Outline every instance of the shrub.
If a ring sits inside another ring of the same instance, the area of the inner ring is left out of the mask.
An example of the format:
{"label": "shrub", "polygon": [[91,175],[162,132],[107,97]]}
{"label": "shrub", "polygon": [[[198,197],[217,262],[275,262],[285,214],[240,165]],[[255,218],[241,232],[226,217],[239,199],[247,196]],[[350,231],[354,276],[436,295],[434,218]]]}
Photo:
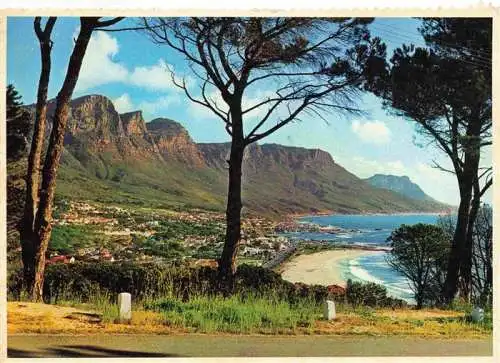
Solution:
{"label": "shrub", "polygon": [[[148,300],[170,296],[187,301],[194,297],[217,295],[217,270],[209,267],[190,267],[184,264],[173,262],[169,264],[157,264],[153,263],[139,264],[135,263],[99,262],[91,263],[77,262],[73,264],[56,264],[47,266],[44,287],[44,301],[54,303],[63,300],[68,301],[73,299],[84,302],[94,299],[96,294],[114,299],[120,292],[130,292],[135,300]],[[278,273],[261,267],[246,265],[240,265],[235,276],[234,294],[242,299],[269,298],[286,302],[293,305],[322,303],[327,297],[344,303],[344,295],[337,293],[329,293],[327,286],[296,284],[283,280]],[[388,298],[383,287],[373,284],[350,283],[347,288],[348,302],[354,305],[365,304],[372,306],[391,306],[404,303],[400,300]],[[22,270],[11,275],[9,281],[9,296],[16,297],[21,296],[22,282]]]}
{"label": "shrub", "polygon": [[[153,263],[148,264],[99,262],[93,263],[77,262],[73,264],[56,264],[47,266],[46,271],[44,289],[44,300],[48,302],[56,302],[61,299],[67,299],[72,296],[83,301],[88,300],[96,289],[114,296],[121,292],[127,291],[131,293],[135,299],[151,298],[172,295],[188,299],[192,295],[212,295],[216,293],[216,285],[217,271],[209,267],[203,267],[191,268],[186,265],[174,262],[161,265]],[[295,302],[302,298],[313,298],[317,301],[324,299],[327,293],[325,287],[313,287],[300,290],[296,289],[295,285],[282,279],[280,275],[270,270],[254,266],[240,265],[235,278],[235,292],[242,295],[271,296]],[[19,296],[21,292],[22,271],[10,277],[9,290],[11,296]]]}
{"label": "shrub", "polygon": [[395,307],[401,307],[407,304],[406,302],[400,299],[394,298],[387,296],[387,291],[384,286],[373,283],[368,283],[354,282],[349,279],[346,286],[346,301],[354,307],[360,306],[379,307],[384,307],[388,306]]}

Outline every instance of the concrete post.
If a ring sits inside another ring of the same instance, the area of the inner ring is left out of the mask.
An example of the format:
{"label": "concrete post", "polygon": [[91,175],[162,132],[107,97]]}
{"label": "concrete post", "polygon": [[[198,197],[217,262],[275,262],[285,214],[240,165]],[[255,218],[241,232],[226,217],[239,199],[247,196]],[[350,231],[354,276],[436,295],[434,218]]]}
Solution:
{"label": "concrete post", "polygon": [[335,319],[336,316],[335,305],[334,301],[328,300],[326,300],[324,304],[323,311],[323,313],[325,320],[331,320]]}
{"label": "concrete post", "polygon": [[118,295],[119,317],[120,323],[130,323],[132,315],[131,300],[131,294],[129,293],[121,293]]}

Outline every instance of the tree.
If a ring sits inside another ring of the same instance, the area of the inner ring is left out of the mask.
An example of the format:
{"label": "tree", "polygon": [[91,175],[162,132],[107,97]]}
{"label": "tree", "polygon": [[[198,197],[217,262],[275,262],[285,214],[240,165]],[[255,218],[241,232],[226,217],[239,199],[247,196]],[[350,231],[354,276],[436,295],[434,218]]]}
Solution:
{"label": "tree", "polygon": [[[182,89],[191,101],[207,108],[222,121],[231,139],[229,158],[227,207],[226,212],[226,233],[223,251],[219,260],[219,276],[224,286],[230,286],[236,267],[235,260],[240,239],[242,199],[241,194],[242,164],[245,147],[262,139],[306,114],[322,116],[323,111],[356,112],[355,97],[360,89],[376,81],[376,70],[385,60],[385,46],[377,39],[371,39],[367,26],[373,19],[346,18],[143,18],[141,27],[155,44],[166,45],[186,58],[191,72],[199,83],[199,90],[195,93],[186,78],[179,80],[173,75],[173,82]],[[248,101],[256,90],[261,93],[253,103]]]}
{"label": "tree", "polygon": [[22,110],[22,104],[23,106],[22,100],[21,102],[22,97],[15,88],[13,84],[9,84],[7,87],[6,97],[7,113],[7,121],[17,118],[20,114]]}
{"label": "tree", "polygon": [[57,172],[63,148],[64,137],[69,111],[71,98],[78,79],[84,56],[93,31],[97,29],[115,24],[123,18],[115,18],[108,20],[102,20],[98,17],[81,17],[79,33],[74,45],[63,84],[56,98],[56,106],[41,177],[41,188],[40,184],[41,154],[45,137],[46,112],[47,104],[47,92],[50,75],[50,55],[52,47],[51,34],[56,18],[49,18],[44,29],[41,28],[41,17],[36,17],[34,21],[35,32],[39,40],[41,52],[42,66],[38,90],[34,131],[28,165],[25,212],[20,227],[24,274],[27,289],[34,301],[42,301],[42,297],[45,266],[45,256],[52,231],[52,212],[55,193]]}
{"label": "tree", "polygon": [[31,130],[30,114],[23,109],[22,97],[11,83],[7,87],[6,97],[7,113],[7,123],[6,127],[7,139],[7,158],[10,159],[19,157],[25,151],[28,144],[29,135]]}
{"label": "tree", "polygon": [[41,61],[41,72],[38,87],[36,109],[31,147],[28,159],[28,164],[26,178],[26,192],[23,217],[20,226],[20,234],[24,275],[24,281],[28,294],[32,294],[35,281],[36,269],[36,252],[38,248],[38,244],[35,227],[35,223],[39,194],[40,168],[40,163],[45,133],[47,104],[47,97],[51,66],[51,57],[52,43],[51,36],[57,17],[50,17],[42,30],[41,17],[34,18],[34,29],[40,45]]}
{"label": "tree", "polygon": [[410,287],[414,293],[418,309],[422,308],[425,304],[434,304],[439,301],[441,277],[446,269],[446,265],[450,246],[450,240],[445,232],[438,226],[423,224],[411,225],[413,226],[403,225],[394,231],[388,239],[392,248],[388,258],[388,262],[392,268],[402,273],[410,282]]}
{"label": "tree", "polygon": [[449,158],[453,166],[451,171],[436,163],[439,169],[456,174],[460,195],[460,202],[443,294],[448,302],[454,298],[460,284],[460,293],[465,297],[470,296],[472,259],[472,232],[481,197],[492,184],[491,168],[480,169],[481,149],[491,145],[492,106],[491,91],[491,70],[492,26],[491,19],[471,18],[424,18],[421,32],[430,48],[417,48],[406,45],[394,51],[386,83],[378,82],[383,86],[374,92],[385,99],[385,105],[399,114],[416,122],[420,133],[434,142]]}

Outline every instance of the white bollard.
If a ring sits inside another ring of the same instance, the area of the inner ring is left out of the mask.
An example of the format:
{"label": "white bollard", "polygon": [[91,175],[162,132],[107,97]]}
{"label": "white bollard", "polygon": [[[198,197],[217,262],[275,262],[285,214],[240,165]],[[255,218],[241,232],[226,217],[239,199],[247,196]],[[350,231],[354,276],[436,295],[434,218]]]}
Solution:
{"label": "white bollard", "polygon": [[120,323],[129,323],[131,320],[132,315],[131,300],[131,294],[129,293],[120,293],[118,296],[119,315],[119,319]]}
{"label": "white bollard", "polygon": [[471,313],[471,315],[472,321],[476,323],[482,322],[484,319],[484,311],[482,308],[476,307],[476,309],[475,307]]}
{"label": "white bollard", "polygon": [[331,320],[335,319],[336,316],[335,305],[334,301],[328,300],[326,300],[324,304],[323,313],[324,318],[327,320]]}

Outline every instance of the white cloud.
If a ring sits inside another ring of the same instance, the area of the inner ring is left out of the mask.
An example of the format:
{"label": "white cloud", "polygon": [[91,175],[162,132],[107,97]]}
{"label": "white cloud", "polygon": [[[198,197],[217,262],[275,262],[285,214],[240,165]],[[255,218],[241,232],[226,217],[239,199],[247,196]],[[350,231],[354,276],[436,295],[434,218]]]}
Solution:
{"label": "white cloud", "polygon": [[114,59],[119,51],[119,45],[117,39],[104,32],[96,32],[91,38],[83,62],[77,85],[77,91],[83,91],[98,86],[111,83],[123,83],[146,89],[159,91],[178,90],[172,82],[169,69],[173,70],[172,66],[167,64],[164,59],[159,59],[156,64],[149,66],[138,66],[130,70],[123,64]]}
{"label": "white cloud", "polygon": [[120,113],[131,112],[129,111],[139,110],[143,111],[144,115],[146,119],[150,118],[159,117],[163,112],[167,110],[169,106],[180,103],[180,99],[177,94],[158,97],[151,101],[144,100],[137,105],[133,102],[128,93],[125,93],[120,96],[112,100],[116,110]]}
{"label": "white cloud", "polygon": [[340,161],[341,165],[345,166],[350,171],[362,178],[366,178],[371,176],[375,174],[388,174],[395,175],[399,176],[408,175],[408,170],[404,164],[399,160],[390,161],[384,162],[368,159],[359,156],[349,157],[350,160],[345,160]]}
{"label": "white cloud", "polygon": [[130,94],[125,93],[120,96],[119,97],[112,100],[116,110],[120,113],[123,113],[132,111],[136,109],[129,95]]}
{"label": "white cloud", "polygon": [[[210,118],[219,118],[211,110],[204,106],[193,102],[188,99],[189,104],[189,108],[188,110],[192,117],[205,119]],[[222,110],[222,111],[226,112],[228,108],[219,91],[214,89],[206,92],[207,98],[212,106]],[[195,94],[190,86],[190,91],[196,99],[202,99],[201,95]]]}
{"label": "white cloud", "polygon": [[437,181],[442,180],[444,173],[444,172],[427,164],[420,162],[415,166],[415,171],[424,178],[428,180]]}
{"label": "white cloud", "polygon": [[391,133],[389,129],[384,122],[376,120],[374,121],[368,121],[363,123],[357,120],[354,120],[351,126],[351,129],[363,142],[375,144],[385,144],[389,142],[391,137]]}
{"label": "white cloud", "polygon": [[143,111],[147,117],[154,116],[159,116],[160,113],[168,109],[169,106],[180,103],[180,98],[176,95],[169,95],[156,98],[154,101],[143,101],[139,104],[137,108]]}
{"label": "white cloud", "polygon": [[154,90],[167,90],[174,89],[177,87],[172,83],[171,74],[169,70],[173,70],[173,66],[166,63],[163,59],[159,59],[157,64],[150,66],[135,67],[129,76],[129,83],[136,86]]}
{"label": "white cloud", "polygon": [[76,88],[80,91],[104,84],[115,82],[123,82],[127,80],[128,76],[128,71],[126,67],[120,63],[114,61],[114,56],[119,52],[119,46],[117,40],[104,32],[96,32],[91,38],[83,62]]}

